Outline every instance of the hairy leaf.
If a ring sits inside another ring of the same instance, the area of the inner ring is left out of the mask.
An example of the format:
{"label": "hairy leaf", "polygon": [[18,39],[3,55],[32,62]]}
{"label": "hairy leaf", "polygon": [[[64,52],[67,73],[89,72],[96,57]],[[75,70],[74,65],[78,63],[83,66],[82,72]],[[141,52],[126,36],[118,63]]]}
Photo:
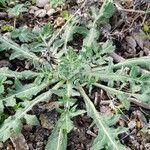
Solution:
{"label": "hairy leaf", "polygon": [[[28,111],[30,111],[34,105],[38,104],[40,102],[44,101],[48,101],[50,98],[52,94],[51,90],[48,91],[38,96],[34,99],[31,101],[26,101],[20,104],[24,107],[17,110],[15,115],[13,116],[9,116],[11,117],[7,118],[3,124],[0,129],[0,141],[5,141],[10,137],[13,132],[17,133],[20,132],[20,131],[22,127],[21,119],[24,118]],[[52,90],[56,90],[57,89],[61,86],[62,86],[63,82],[62,81],[58,83],[52,88]]]}
{"label": "hairy leaf", "polygon": [[16,17],[20,15],[20,13],[27,12],[28,10],[25,6],[24,4],[18,4],[12,8],[9,8],[8,11],[9,16]]}
{"label": "hairy leaf", "polygon": [[[92,148],[93,150],[97,150],[98,146],[100,150],[101,148],[102,150],[105,146],[106,147],[110,150],[112,149],[115,150],[125,149],[125,147],[120,143],[118,139],[118,134],[121,132],[116,130],[110,127],[109,126],[105,121],[105,119],[101,117],[95,108],[94,105],[86,94],[83,89],[79,84],[78,87],[78,88],[85,101],[87,112],[89,117],[90,116],[92,118],[99,129],[99,134],[101,134],[102,135],[98,135],[96,139],[93,144],[94,144]],[[123,130],[122,132],[124,132]]]}

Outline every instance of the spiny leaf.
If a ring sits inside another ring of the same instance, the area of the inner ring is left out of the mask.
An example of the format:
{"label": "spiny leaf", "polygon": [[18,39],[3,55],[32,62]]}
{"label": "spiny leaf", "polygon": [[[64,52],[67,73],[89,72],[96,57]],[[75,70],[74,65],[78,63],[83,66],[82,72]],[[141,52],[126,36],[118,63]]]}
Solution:
{"label": "spiny leaf", "polygon": [[26,70],[21,72],[13,71],[6,67],[2,67],[4,68],[0,68],[0,76],[8,77],[9,78],[24,79],[32,79],[43,74],[35,72],[28,70]]}
{"label": "spiny leaf", "polygon": [[3,113],[4,109],[4,106],[2,101],[0,99],[0,114]]}
{"label": "spiny leaf", "polygon": [[65,29],[64,34],[62,35],[62,39],[63,39],[65,44],[64,44],[66,48],[66,46],[68,41],[71,41],[73,39],[73,35],[75,31],[76,25],[75,27],[74,22],[73,22],[69,24],[68,24]]}
{"label": "spiny leaf", "polygon": [[3,85],[5,82],[7,78],[6,76],[0,76],[0,93],[1,95],[4,91],[4,85]]}
{"label": "spiny leaf", "polygon": [[17,44],[11,40],[5,37],[5,38],[1,36],[0,37],[0,51],[7,50],[13,50],[13,52],[11,56],[11,59],[19,58],[20,59],[26,58],[24,59],[33,60],[31,61],[36,62],[40,64],[43,64],[49,68],[51,68],[51,65],[45,60],[40,59],[40,58],[33,53],[31,52],[30,51],[26,46],[25,48],[23,44],[21,47]]}
{"label": "spiny leaf", "polygon": [[19,27],[21,28],[14,29],[11,33],[11,34],[12,39],[17,39],[17,38],[22,42],[28,42],[35,38],[35,36],[32,32],[31,30],[26,27]]}
{"label": "spiny leaf", "polygon": [[33,53],[29,52],[29,50],[25,49],[22,47],[21,47],[17,44],[11,40],[7,38],[7,39],[3,37],[0,37],[0,39],[1,45],[0,43],[1,50],[7,50],[11,49],[14,50],[15,54],[20,56],[24,58],[32,59],[38,61],[39,61],[39,58]]}
{"label": "spiny leaf", "polygon": [[68,133],[72,130],[73,126],[73,123],[70,118],[69,114],[65,113],[65,115],[64,113],[58,121],[56,126],[52,132],[52,133],[48,140],[45,150],[54,150],[52,149],[61,150],[66,150],[67,144],[67,133]]}
{"label": "spiny leaf", "polygon": [[128,66],[132,67],[132,65],[139,65],[141,67],[145,68],[150,69],[150,57],[148,56],[143,56],[145,57],[135,58],[128,59],[115,65],[114,64],[114,68],[119,68],[123,66]]}
{"label": "spiny leaf", "polygon": [[16,17],[20,15],[20,13],[27,12],[28,10],[25,6],[24,4],[19,4],[15,5],[13,8],[9,8],[8,11],[9,16]]}
{"label": "spiny leaf", "polygon": [[102,49],[101,47],[100,53],[101,55],[106,54],[112,54],[110,53],[114,52],[115,48],[115,46],[113,46],[113,42],[109,40],[106,41],[106,42],[102,44]]}
{"label": "spiny leaf", "polygon": [[[22,103],[21,103],[24,108],[21,108],[17,110],[15,115],[8,118],[7,118],[3,124],[0,129],[0,141],[5,141],[11,136],[12,132],[19,132],[21,129],[21,121],[20,119],[24,118],[24,117],[27,113],[27,112],[31,110],[33,106],[40,102],[44,101],[48,101],[50,98],[52,94],[51,90],[48,91],[38,96],[34,99],[31,101],[26,101]],[[53,90],[57,90],[61,85],[62,87],[63,82],[61,81],[55,85],[52,89]]]}
{"label": "spiny leaf", "polygon": [[94,121],[99,129],[100,133],[98,133],[104,135],[102,136],[98,135],[98,136],[94,144],[98,144],[98,147],[97,145],[93,145],[93,150],[97,150],[97,149],[99,146],[101,150],[103,148],[106,147],[110,150],[112,149],[115,150],[125,149],[125,147],[123,147],[123,146],[119,141],[117,136],[118,136],[117,132],[112,128],[111,128],[107,125],[105,121],[99,114],[95,108],[94,105],[86,94],[81,86],[81,85],[78,84],[78,88],[85,101],[87,112],[90,117],[93,118]]}
{"label": "spiny leaf", "polygon": [[[119,99],[122,101],[123,100],[127,100],[125,101],[129,100],[131,102],[138,103],[140,106],[141,104],[142,102],[142,101],[147,103],[149,102],[150,90],[148,93],[144,93],[144,92],[139,94],[135,93],[131,93],[115,89],[116,88],[112,88],[101,84],[95,83],[94,85],[101,88],[105,90],[112,95],[114,95]],[[131,99],[133,98],[137,98],[135,100]],[[145,105],[148,105],[146,104],[142,104],[143,105],[145,106],[146,107]]]}
{"label": "spiny leaf", "polygon": [[54,150],[52,149],[59,150],[66,150],[67,146],[67,132],[62,130],[63,129],[57,130],[57,128],[55,128],[52,133],[48,140],[48,144],[46,145],[45,150]]}
{"label": "spiny leaf", "polygon": [[89,31],[86,37],[83,42],[83,50],[81,51],[86,51],[85,47],[86,49],[86,47],[91,48],[91,47],[95,40],[97,40],[97,39],[99,35],[99,33],[95,27],[92,27]]}
{"label": "spiny leaf", "polygon": [[3,99],[1,99],[5,104],[7,106],[15,106],[16,104],[16,98],[18,98],[22,100],[27,100],[27,99],[29,100],[35,95],[42,90],[47,86],[48,86],[48,83],[44,83],[41,85],[29,84],[25,86],[21,87],[15,91],[14,91],[7,96]]}
{"label": "spiny leaf", "polygon": [[102,19],[100,20],[104,19],[103,20],[105,19],[109,19],[111,16],[112,18],[112,16],[114,13],[115,8],[113,2],[113,0],[105,0],[99,12],[99,16],[100,15],[98,19]]}
{"label": "spiny leaf", "polygon": [[26,123],[33,126],[35,125],[39,125],[39,122],[36,116],[34,115],[25,114],[24,117],[26,119]]}
{"label": "spiny leaf", "polygon": [[78,55],[76,54],[72,48],[70,48],[67,53],[67,55],[63,57],[61,62],[59,63],[58,68],[58,69],[57,73],[59,77],[66,80],[66,79],[70,79],[69,80],[73,77],[75,77],[76,74],[80,72],[81,66],[80,60],[78,59]]}
{"label": "spiny leaf", "polygon": [[49,0],[51,5],[54,7],[56,7],[63,4],[65,1],[66,0]]}

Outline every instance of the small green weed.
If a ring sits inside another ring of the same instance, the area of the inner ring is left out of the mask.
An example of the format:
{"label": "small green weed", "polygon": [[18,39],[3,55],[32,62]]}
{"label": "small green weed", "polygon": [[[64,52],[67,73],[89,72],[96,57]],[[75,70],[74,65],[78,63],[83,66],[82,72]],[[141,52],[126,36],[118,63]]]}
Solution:
{"label": "small green weed", "polygon": [[28,10],[25,6],[25,4],[16,4],[13,8],[9,8],[8,11],[8,15],[12,17],[18,17],[21,13],[29,11]]}

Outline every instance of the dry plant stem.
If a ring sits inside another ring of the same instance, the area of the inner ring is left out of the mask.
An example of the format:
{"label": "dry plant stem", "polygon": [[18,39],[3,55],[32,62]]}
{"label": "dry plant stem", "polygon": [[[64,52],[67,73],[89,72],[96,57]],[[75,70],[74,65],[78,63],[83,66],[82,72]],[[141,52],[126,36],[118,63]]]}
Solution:
{"label": "dry plant stem", "polygon": [[67,21],[62,27],[57,34],[52,37],[48,43],[49,48],[51,45],[55,40],[61,33],[63,30],[67,25],[76,15],[85,5],[87,1],[88,0],[85,0],[83,4],[81,6],[74,14],[74,15],[71,16],[73,17],[69,17],[71,18],[67,20]]}
{"label": "dry plant stem", "polygon": [[[147,15],[146,13],[142,22],[142,25],[144,25],[144,23],[147,17]],[[148,11],[150,6],[150,3],[148,3],[147,10],[145,11]]]}
{"label": "dry plant stem", "polygon": [[149,109],[150,111],[150,106],[147,104],[140,102],[135,98],[131,98],[129,99],[130,101],[131,102],[137,105],[146,109]]}
{"label": "dry plant stem", "polygon": [[115,53],[112,53],[111,56],[115,61],[116,62],[118,62],[116,63],[126,60],[124,58],[119,55]]}
{"label": "dry plant stem", "polygon": [[[112,53],[111,56],[114,60],[114,61],[118,63],[121,62],[125,61],[126,59],[115,53]],[[148,73],[150,72],[144,69],[141,69],[142,73]]]}
{"label": "dry plant stem", "polygon": [[[135,98],[131,98],[130,95],[132,94],[128,93],[127,93],[129,96],[129,101],[137,105],[146,109],[149,109],[150,111],[150,106],[147,104],[143,103]],[[106,91],[107,93],[107,89],[111,89],[110,88],[100,84],[96,83],[95,82],[94,86],[99,87]],[[113,88],[113,92],[116,93],[123,93],[124,95],[124,92],[114,89]]]}
{"label": "dry plant stem", "polygon": [[123,30],[122,28],[121,32],[124,33],[129,31],[129,29],[131,29],[135,21],[141,16],[142,16],[142,14],[138,14],[135,18],[134,17],[130,25],[127,29]]}
{"label": "dry plant stem", "polygon": [[136,13],[145,14],[150,13],[149,11],[136,10],[132,9],[125,9],[120,6],[118,5],[120,4],[115,3],[115,5],[119,11],[122,11],[132,13]]}
{"label": "dry plant stem", "polygon": [[11,141],[15,149],[16,150],[29,150],[29,147],[23,134],[20,133],[19,135],[14,135],[11,137],[10,138]]}

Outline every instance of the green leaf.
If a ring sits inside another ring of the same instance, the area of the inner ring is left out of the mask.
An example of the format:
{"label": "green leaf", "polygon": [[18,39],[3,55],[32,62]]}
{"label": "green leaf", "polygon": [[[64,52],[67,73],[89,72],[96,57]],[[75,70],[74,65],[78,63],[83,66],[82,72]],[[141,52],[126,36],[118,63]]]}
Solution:
{"label": "green leaf", "polygon": [[10,58],[12,59],[16,58],[23,59],[27,59],[31,61],[32,60],[34,65],[35,63],[37,67],[37,63],[40,64],[44,65],[48,68],[50,69],[51,67],[51,65],[44,59],[45,60],[41,59],[33,53],[26,47],[25,48],[23,44],[21,47],[17,44],[11,40],[5,37],[0,36],[0,51],[7,50],[13,50],[13,53],[12,53]]}
{"label": "green leaf", "polygon": [[56,126],[52,132],[52,133],[48,139],[47,146],[46,144],[45,150],[53,150],[51,149],[60,150],[66,150],[67,146],[67,133],[71,132],[69,131],[72,130],[73,126],[73,124],[68,115],[69,114],[65,114],[63,115],[62,115],[60,119],[58,121]]}
{"label": "green leaf", "polygon": [[29,52],[29,50],[27,48],[21,47],[17,44],[11,40],[5,37],[5,38],[1,36],[0,37],[0,43],[1,41],[0,47],[2,47],[2,50],[7,50],[12,49],[16,55],[17,56],[13,56],[13,58],[17,58],[19,56],[20,57],[21,56],[23,58],[32,59],[37,61],[37,58],[39,61],[39,58],[33,53]]}
{"label": "green leaf", "polygon": [[102,49],[100,50],[100,54],[103,54],[101,55],[106,54],[110,54],[114,52],[115,48],[115,46],[113,46],[113,42],[108,40],[106,42],[102,44]]}
{"label": "green leaf", "polygon": [[12,123],[13,118],[11,117],[10,117],[6,119],[3,126],[2,126],[0,130],[1,132],[0,137],[0,141],[4,141],[3,142],[7,140],[7,139],[11,137],[11,136],[15,131],[16,134],[21,132],[22,124],[20,120],[15,118],[15,123]]}
{"label": "green leaf", "polygon": [[66,150],[67,146],[67,132],[62,130],[63,129],[57,130],[57,128],[55,128],[52,133],[50,137],[48,139],[47,146],[46,144],[45,150],[54,150],[52,149],[59,150]]}
{"label": "green leaf", "polygon": [[58,76],[62,79],[66,79],[64,80],[68,79],[69,80],[73,78],[74,76],[75,78],[75,75],[79,73],[81,68],[81,63],[78,57],[78,56],[74,50],[75,49],[70,48],[67,53],[66,56],[63,57],[61,62],[59,63],[57,72]]}
{"label": "green leaf", "polygon": [[98,17],[102,20],[103,19],[108,19],[113,16],[115,9],[114,5],[113,0],[105,0],[99,12],[100,17]]}
{"label": "green leaf", "polygon": [[63,35],[62,33],[62,38],[64,41],[64,47],[66,51],[67,48],[67,43],[73,39],[73,35],[75,32],[76,26],[74,25],[75,21],[73,21],[73,22],[68,24],[65,28]]}
{"label": "green leaf", "polygon": [[86,52],[86,47],[89,48],[91,48],[92,44],[98,39],[99,35],[99,33],[95,27],[92,27],[89,31],[86,37],[83,41],[83,47],[82,51],[85,52]]}
{"label": "green leaf", "polygon": [[36,77],[41,75],[41,73],[37,73],[29,70],[22,71],[22,72],[13,71],[6,67],[2,67],[4,68],[0,68],[0,74],[1,78],[2,76],[10,78],[23,79],[32,79]]}
{"label": "green leaf", "polygon": [[3,101],[1,99],[0,101],[0,114],[3,113],[4,109]]}
{"label": "green leaf", "polygon": [[22,100],[28,100],[32,99],[32,97],[36,95],[36,94],[42,90],[47,86],[48,86],[48,83],[44,83],[40,85],[30,84],[19,87],[14,91],[9,92],[9,95],[8,95],[4,98],[1,100],[6,103],[4,104],[7,106],[12,106],[12,107],[16,105],[16,98],[18,98]]}
{"label": "green leaf", "polygon": [[8,15],[14,17],[16,17],[20,15],[20,13],[27,12],[28,10],[25,6],[24,4],[19,4],[15,5],[13,8],[9,8],[8,11]]}
{"label": "green leaf", "polygon": [[[36,98],[31,101],[26,101],[21,104],[25,107],[23,108],[21,108],[17,110],[15,115],[10,117],[6,119],[0,129],[0,141],[6,141],[9,137],[10,139],[10,137],[12,133],[12,131],[16,133],[19,133],[20,132],[22,127],[21,120],[32,108],[34,106],[38,103],[40,102],[47,101],[49,100],[52,94],[51,90],[50,90],[46,92],[36,97]],[[52,90],[56,90],[57,89],[61,86],[62,86],[63,82],[62,81],[58,83],[52,88]]]}
{"label": "green leaf", "polygon": [[35,125],[39,125],[39,122],[36,116],[34,115],[25,114],[24,117],[26,119],[26,123],[33,126]]}
{"label": "green leaf", "polygon": [[87,112],[84,110],[80,110],[79,108],[77,111],[73,112],[69,115],[71,115],[71,117],[75,117],[83,114]]}
{"label": "green leaf", "polygon": [[49,37],[53,32],[53,27],[51,23],[48,23],[44,25],[41,30],[41,35],[45,38]]}
{"label": "green leaf", "polygon": [[[84,99],[86,105],[86,109],[89,117],[90,116],[92,118],[99,129],[99,134],[95,140],[93,144],[92,150],[93,148],[93,150],[102,149],[106,147],[110,150],[120,150],[120,149],[122,150],[126,148],[120,143],[118,139],[118,135],[120,132],[119,133],[113,128],[109,127],[108,122],[106,123],[105,119],[100,116],[100,115],[95,108],[94,105],[86,94],[83,89],[79,84],[78,87],[78,88],[80,92]],[[122,132],[124,132],[123,130]]]}
{"label": "green leaf", "polygon": [[4,32],[8,32],[12,31],[14,27],[8,24],[1,26],[1,30]]}
{"label": "green leaf", "polygon": [[4,85],[3,85],[5,82],[7,78],[6,76],[0,76],[0,93],[1,95],[4,91]]}
{"label": "green leaf", "polygon": [[65,10],[61,12],[61,16],[66,20],[69,20],[72,16],[69,11]]}
{"label": "green leaf", "polygon": [[17,38],[22,42],[28,42],[35,38],[35,35],[31,32],[32,31],[28,29],[30,28],[24,27],[19,27],[21,28],[14,29],[11,33],[12,40],[13,39],[17,39]]}
{"label": "green leaf", "polygon": [[66,1],[64,0],[49,0],[51,5],[54,7],[56,7],[61,5]]}

